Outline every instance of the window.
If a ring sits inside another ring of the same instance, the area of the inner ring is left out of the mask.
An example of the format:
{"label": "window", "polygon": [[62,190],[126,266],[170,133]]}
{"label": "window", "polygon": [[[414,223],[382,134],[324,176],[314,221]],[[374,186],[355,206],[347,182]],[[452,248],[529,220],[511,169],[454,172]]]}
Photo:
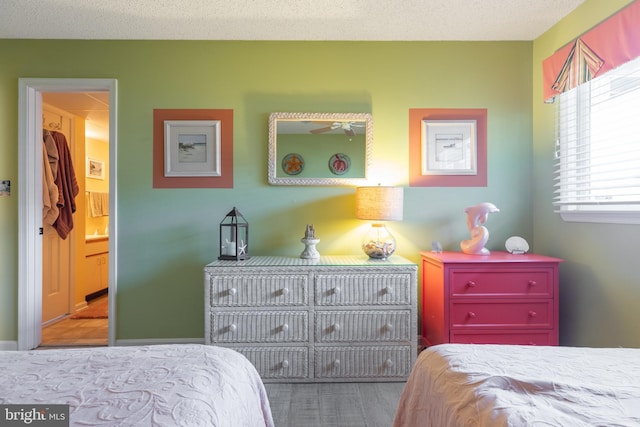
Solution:
{"label": "window", "polygon": [[554,204],[565,221],[640,224],[640,57],[556,97],[555,197]]}

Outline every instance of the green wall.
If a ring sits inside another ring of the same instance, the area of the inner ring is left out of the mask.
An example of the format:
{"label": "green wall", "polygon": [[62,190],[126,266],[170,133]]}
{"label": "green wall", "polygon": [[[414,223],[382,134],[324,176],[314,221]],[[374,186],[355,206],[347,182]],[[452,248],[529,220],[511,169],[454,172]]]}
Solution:
{"label": "green wall", "polygon": [[[267,182],[268,117],[270,112],[372,112],[374,120],[374,179],[388,185],[405,185],[405,220],[391,224],[400,245],[397,253],[418,263],[420,250],[430,250],[432,240],[439,240],[447,250],[459,250],[459,241],[468,238],[464,207],[488,200],[502,209],[486,223],[491,232],[490,249],[502,250],[507,237],[518,234],[533,242],[532,165],[532,42],[317,42],[0,40],[0,57],[12,59],[0,61],[0,178],[13,181],[13,196],[0,199],[0,342],[17,340],[18,148],[18,78],[114,78],[118,80],[118,117],[117,202],[118,216],[117,339],[203,339],[203,266],[218,257],[218,224],[229,210],[235,205],[250,223],[251,253],[298,256],[304,248],[300,241],[307,223],[313,223],[321,241],[317,248],[323,254],[359,254],[360,229],[364,222],[354,218],[354,188],[270,186]],[[234,189],[152,189],[152,109],[180,109],[234,109]],[[488,108],[488,186],[477,188],[432,188],[408,186],[408,108]]]}
{"label": "green wall", "polygon": [[619,346],[640,347],[640,276],[637,269],[640,235],[640,226],[580,223],[563,222],[558,214],[553,213],[552,200],[553,147],[554,135],[554,104],[543,104],[541,62],[557,50],[631,2],[627,0],[587,0],[585,3],[534,42],[533,57],[533,150],[534,162],[533,219],[535,250],[566,259],[561,268],[560,342],[565,345],[590,346]]}

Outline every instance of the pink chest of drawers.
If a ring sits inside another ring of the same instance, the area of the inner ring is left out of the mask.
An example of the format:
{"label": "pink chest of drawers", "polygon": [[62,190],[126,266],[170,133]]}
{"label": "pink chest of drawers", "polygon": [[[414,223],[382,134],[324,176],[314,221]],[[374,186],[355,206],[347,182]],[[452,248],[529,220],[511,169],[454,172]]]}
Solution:
{"label": "pink chest of drawers", "polygon": [[422,333],[425,346],[443,343],[477,343],[543,345],[558,345],[558,267],[561,259],[532,254],[514,255],[504,252],[492,252],[489,256],[469,255],[459,252],[445,252],[441,253],[421,252],[422,262]]}

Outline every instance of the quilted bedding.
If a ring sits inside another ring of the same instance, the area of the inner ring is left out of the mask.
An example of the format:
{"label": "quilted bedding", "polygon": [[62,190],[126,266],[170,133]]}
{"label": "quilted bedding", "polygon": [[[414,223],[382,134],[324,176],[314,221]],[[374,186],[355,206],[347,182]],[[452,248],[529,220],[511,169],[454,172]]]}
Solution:
{"label": "quilted bedding", "polygon": [[69,419],[71,425],[102,426],[273,426],[269,403],[262,381],[252,364],[243,356],[232,350],[219,347],[187,344],[128,347],[109,347],[42,350],[26,352],[0,351],[0,404],[70,404]]}
{"label": "quilted bedding", "polygon": [[401,396],[394,422],[394,427],[423,426],[443,427],[448,426],[571,426],[640,426],[640,349],[514,346],[507,345],[442,344],[428,348],[420,354]]}

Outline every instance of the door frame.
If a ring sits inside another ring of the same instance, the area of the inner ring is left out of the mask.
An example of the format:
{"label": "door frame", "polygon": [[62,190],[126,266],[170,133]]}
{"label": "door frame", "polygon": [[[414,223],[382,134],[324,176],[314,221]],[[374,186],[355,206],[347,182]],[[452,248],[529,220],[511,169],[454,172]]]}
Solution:
{"label": "door frame", "polygon": [[109,203],[110,207],[109,232],[109,279],[108,294],[109,302],[108,325],[108,345],[115,345],[117,273],[117,96],[117,79],[38,78],[19,78],[18,176],[18,325],[18,350],[31,350],[41,343],[42,325],[42,237],[39,232],[42,225],[42,148],[41,144],[42,110],[42,92],[109,92]]}

